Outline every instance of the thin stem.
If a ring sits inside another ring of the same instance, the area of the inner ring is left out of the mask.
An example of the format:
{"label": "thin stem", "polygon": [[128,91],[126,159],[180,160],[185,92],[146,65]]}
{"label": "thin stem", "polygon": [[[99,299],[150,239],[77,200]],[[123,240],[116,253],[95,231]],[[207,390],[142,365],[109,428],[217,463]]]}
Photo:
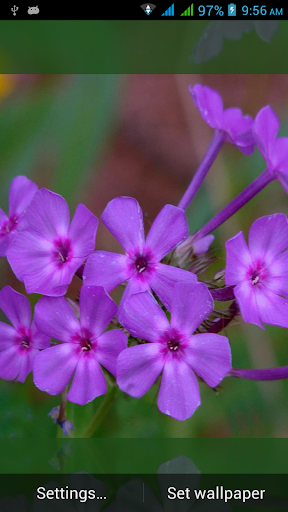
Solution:
{"label": "thin stem", "polygon": [[272,368],[264,369],[243,369],[235,368],[230,371],[228,375],[229,376],[247,379],[251,380],[268,381],[273,380],[288,379],[288,366],[283,367]]}
{"label": "thin stem", "polygon": [[222,146],[225,141],[225,136],[224,132],[216,130],[214,134],[213,138],[207,151],[199,167],[193,177],[191,182],[179,203],[177,206],[185,210],[186,210],[189,205],[197,192],[208,172],[219,152]]}
{"label": "thin stem", "polygon": [[115,384],[111,389],[106,395],[102,402],[100,407],[97,410],[95,414],[87,428],[81,437],[86,438],[91,438],[100,425],[108,410],[112,404],[114,400],[118,388]]}
{"label": "thin stem", "polygon": [[217,228],[241,208],[256,195],[267,185],[271,182],[274,178],[267,168],[262,173],[225,207],[217,214],[205,225],[197,232],[197,239],[201,238],[205,236],[213,231]]}

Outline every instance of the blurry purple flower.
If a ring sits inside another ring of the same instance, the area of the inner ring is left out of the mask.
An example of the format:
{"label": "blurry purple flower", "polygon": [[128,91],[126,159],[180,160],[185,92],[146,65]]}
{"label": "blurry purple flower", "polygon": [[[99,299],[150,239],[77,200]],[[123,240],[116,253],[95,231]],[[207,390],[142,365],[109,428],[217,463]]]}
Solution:
{"label": "blurry purple flower", "polygon": [[122,300],[132,294],[141,291],[154,291],[167,308],[170,304],[174,285],[178,280],[193,282],[197,281],[195,275],[182,269],[160,263],[162,258],[188,237],[188,225],[184,211],[180,208],[170,205],[165,205],[154,221],[145,242],[144,234],[143,215],[139,204],[134,198],[126,197],[118,197],[109,202],[103,213],[101,218],[104,224],[126,251],[126,255],[102,251],[97,251],[88,258],[83,274],[84,284],[102,286],[109,292],[124,281],[129,280]]}
{"label": "blurry purple flower", "polygon": [[38,351],[46,348],[50,346],[50,340],[37,329],[33,321],[31,325],[31,308],[27,297],[13,290],[10,286],[6,286],[0,292],[0,307],[6,316],[11,321],[12,326],[0,321],[0,378],[7,380],[15,380],[20,382],[24,382],[27,376],[32,370],[34,358]]}
{"label": "blurry purple flower", "polygon": [[226,135],[226,141],[237,146],[239,150],[248,155],[252,153],[254,148],[255,143],[252,129],[253,125],[253,118],[247,115],[243,115],[241,110],[237,108],[231,108],[224,110],[222,99],[219,93],[207,86],[197,84],[193,87],[189,88],[191,96],[203,119],[209,126],[216,130],[223,131]]}
{"label": "blurry purple flower", "polygon": [[118,316],[121,324],[135,337],[139,337],[150,342],[125,349],[118,357],[117,368],[117,382],[121,390],[137,398],[142,397],[150,388],[162,372],[162,377],[158,400],[158,406],[161,412],[180,420],[188,419],[200,404],[200,398],[199,385],[194,371],[211,387],[217,386],[231,368],[231,353],[229,343],[226,337],[214,334],[204,333],[191,335],[208,315],[213,311],[213,300],[206,286],[202,283],[190,283],[180,282],[174,287],[171,309],[171,326],[163,311],[150,293],[146,292],[136,294],[126,299]]}
{"label": "blurry purple flower", "polygon": [[62,429],[63,435],[66,436],[70,436],[72,430],[73,431],[74,430],[74,426],[72,422],[71,421],[67,419],[63,420],[64,421],[59,420],[60,406],[55,406],[48,414],[54,421],[54,423],[57,423]]}
{"label": "blurry purple flower", "polygon": [[14,239],[17,233],[23,229],[23,218],[25,211],[32,199],[38,189],[37,185],[24,176],[18,176],[12,180],[9,193],[9,213],[8,217],[0,207],[0,257],[5,256],[7,249]]}
{"label": "blurry purple flower", "polygon": [[98,219],[82,204],[78,205],[71,223],[68,206],[63,197],[46,189],[41,189],[35,195],[26,213],[25,218],[27,229],[17,235],[7,252],[7,257],[13,271],[18,279],[24,282],[27,293],[37,293],[52,296],[59,296],[64,295],[75,273],[95,247],[95,240],[98,224]]}
{"label": "blurry purple flower", "polygon": [[276,138],[280,127],[279,119],[269,105],[260,110],[255,119],[253,131],[258,148],[266,162],[269,171],[282,185],[287,194],[288,192],[288,137],[282,137]]}
{"label": "blurry purple flower", "polygon": [[288,328],[288,300],[283,299],[288,297],[288,227],[286,215],[280,213],[260,218],[253,223],[249,231],[248,248],[242,231],[226,242],[227,262],[225,280],[227,285],[235,285],[234,292],[244,320],[264,328],[261,322]]}
{"label": "blurry purple flower", "polygon": [[34,363],[34,383],[40,389],[52,395],[56,395],[63,391],[73,376],[73,380],[67,396],[69,401],[83,405],[106,393],[107,389],[106,381],[100,365],[104,366],[112,375],[116,375],[116,361],[119,354],[127,345],[127,338],[124,332],[119,330],[110,330],[103,333],[117,311],[117,306],[101,287],[91,287],[87,286],[81,288],[80,297],[80,322],[64,297],[55,298],[45,297],[41,298],[35,308],[35,322],[42,332],[65,343],[58,344],[38,354]]}

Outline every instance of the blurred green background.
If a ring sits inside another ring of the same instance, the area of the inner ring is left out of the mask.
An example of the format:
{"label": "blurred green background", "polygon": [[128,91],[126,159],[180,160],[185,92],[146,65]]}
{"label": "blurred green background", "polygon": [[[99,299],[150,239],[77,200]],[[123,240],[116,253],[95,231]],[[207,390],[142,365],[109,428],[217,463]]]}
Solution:
{"label": "blurred green background", "polygon": [[[11,180],[16,175],[23,174],[34,180],[40,187],[47,187],[64,196],[73,212],[78,202],[84,202],[99,218],[108,201],[119,194],[136,197],[143,208],[147,229],[164,203],[178,204],[212,137],[212,131],[202,120],[188,93],[188,85],[198,82],[212,86],[221,92],[226,107],[239,106],[244,112],[255,116],[262,106],[270,104],[281,118],[281,135],[288,135],[288,75],[0,75],[0,205],[7,212],[7,197]],[[223,381],[218,395],[204,384],[200,384],[202,404],[190,420],[179,422],[161,414],[157,407],[157,385],[140,401],[120,393],[95,433],[95,437],[137,438],[184,437],[288,437],[288,383],[284,381],[260,383],[228,378]],[[223,206],[264,169],[264,163],[257,150],[248,158],[227,143],[218,157],[205,182],[188,211],[191,232],[198,228]],[[0,437],[55,437],[57,429],[48,415],[49,411],[60,402],[60,397],[52,397],[35,389],[30,375],[25,384],[0,381]],[[240,318],[225,331],[231,342],[234,367],[270,367],[287,364],[288,344],[286,330],[268,326],[265,331],[242,322]],[[218,258],[214,271],[225,267],[224,241],[241,230],[247,235],[251,223],[261,215],[277,212],[288,214],[287,198],[279,183],[273,183],[216,232],[214,245]],[[103,400],[99,398],[84,407],[68,404],[67,413],[75,426],[74,436],[78,438]],[[0,288],[8,284],[25,294],[24,286],[13,275],[6,259],[1,259]],[[120,247],[101,224],[97,236],[97,249],[118,251]],[[69,289],[68,295],[75,299],[80,288],[76,278]],[[35,304],[37,297],[32,295],[30,303]]]}

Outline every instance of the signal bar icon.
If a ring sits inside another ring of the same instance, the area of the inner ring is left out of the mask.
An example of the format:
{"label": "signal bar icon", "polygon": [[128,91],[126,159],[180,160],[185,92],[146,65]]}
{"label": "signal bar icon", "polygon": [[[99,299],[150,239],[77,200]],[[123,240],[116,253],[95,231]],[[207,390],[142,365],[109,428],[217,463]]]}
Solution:
{"label": "signal bar icon", "polygon": [[193,4],[192,2],[191,7],[190,6],[179,16],[193,16]]}
{"label": "signal bar icon", "polygon": [[162,16],[174,16],[174,3],[161,15]]}

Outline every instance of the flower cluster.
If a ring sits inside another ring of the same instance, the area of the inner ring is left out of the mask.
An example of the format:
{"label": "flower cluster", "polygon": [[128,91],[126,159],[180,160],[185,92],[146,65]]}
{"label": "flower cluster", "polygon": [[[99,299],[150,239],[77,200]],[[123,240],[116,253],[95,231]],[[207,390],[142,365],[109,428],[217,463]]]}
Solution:
{"label": "flower cluster", "polygon": [[[23,175],[12,180],[9,197],[9,216],[0,210],[0,254],[6,257],[16,277],[24,283],[27,294],[37,293],[42,295],[36,304],[32,324],[29,299],[6,285],[0,293],[0,307],[12,325],[0,322],[0,375],[1,379],[23,381],[32,370],[35,385],[41,390],[52,395],[63,393],[70,402],[83,405],[108,392],[107,381],[133,397],[140,398],[159,380],[158,408],[161,412],[179,420],[188,419],[201,404],[199,384],[203,381],[211,388],[216,388],[225,377],[233,375],[249,378],[249,370],[232,369],[232,357],[228,338],[219,333],[240,313],[244,321],[263,327],[264,323],[288,328],[288,226],[284,213],[269,215],[253,221],[247,246],[242,231],[226,242],[227,261],[222,286],[218,276],[206,282],[200,280],[200,274],[214,258],[210,246],[214,239],[212,232],[275,178],[288,190],[288,138],[276,138],[280,123],[270,107],[263,107],[254,120],[236,108],[224,109],[220,95],[208,87],[196,85],[189,91],[203,118],[215,132],[209,148],[178,206],[166,204],[157,216],[145,238],[142,209],[136,199],[129,197],[118,197],[109,202],[101,217],[101,221],[123,248],[121,255],[94,248],[99,219],[82,204],[78,205],[71,222],[67,203],[63,197],[46,189],[40,189]],[[185,211],[196,193],[225,141],[229,142],[245,154],[250,154],[256,144],[266,162],[266,169],[220,212],[196,233],[190,236]],[[63,404],[51,411],[51,417],[69,433],[73,426],[63,413]],[[79,300],[72,301],[65,296],[75,274],[82,282]],[[118,307],[108,294],[124,282],[125,287]],[[228,309],[221,312],[215,308],[214,301],[231,301]],[[251,378],[257,378],[257,370],[252,370]]]}

